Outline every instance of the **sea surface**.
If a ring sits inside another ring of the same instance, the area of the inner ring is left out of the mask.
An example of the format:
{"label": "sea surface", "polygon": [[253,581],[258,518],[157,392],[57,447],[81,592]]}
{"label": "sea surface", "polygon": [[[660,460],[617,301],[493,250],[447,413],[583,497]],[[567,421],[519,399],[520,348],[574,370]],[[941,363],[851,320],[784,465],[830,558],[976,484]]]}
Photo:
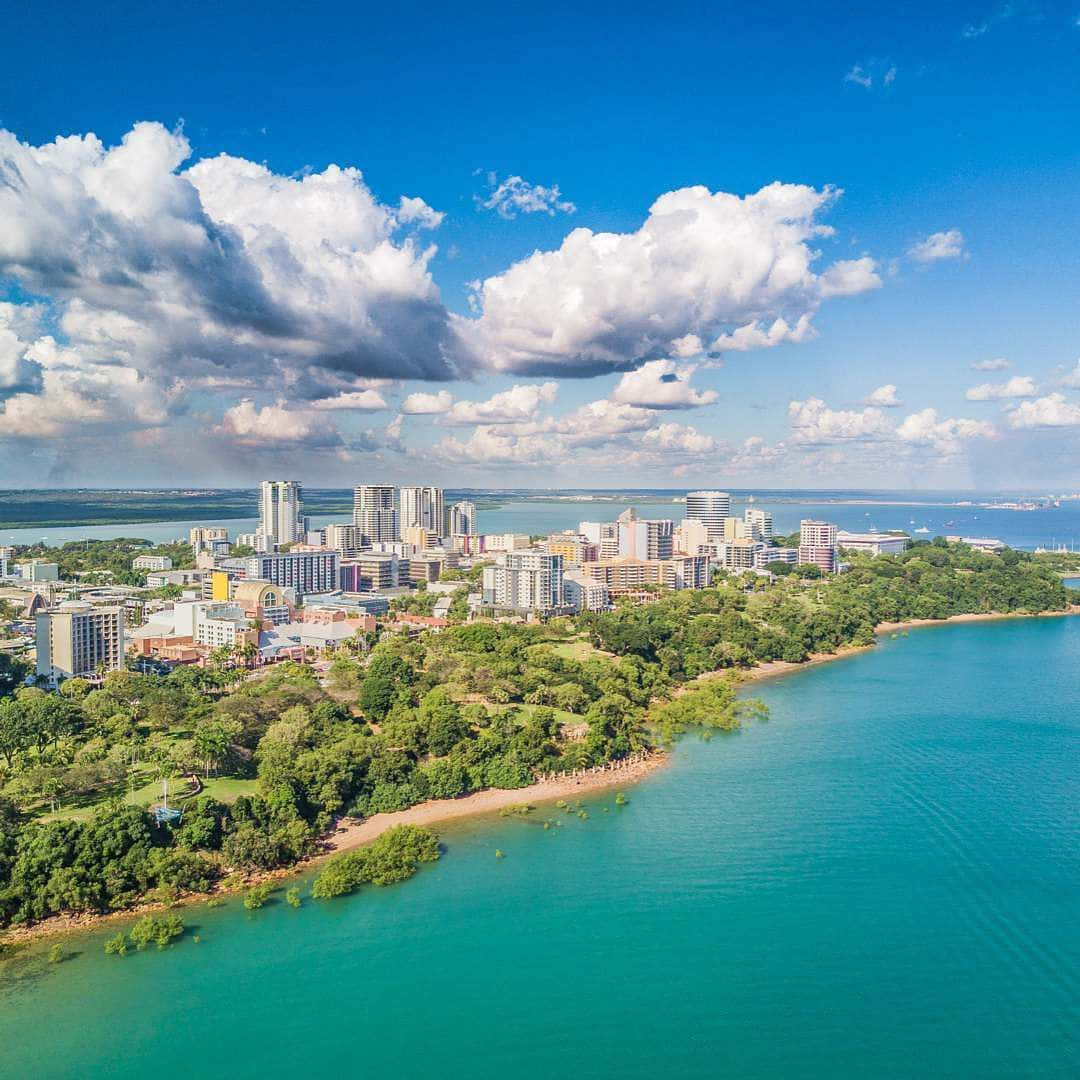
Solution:
{"label": "sea surface", "polygon": [[1044,618],[926,628],[883,640],[878,649],[757,686],[772,715],[735,735],[681,741],[670,766],[629,791],[630,804],[617,809],[611,796],[588,798],[588,820],[543,807],[528,821],[483,820],[443,830],[444,858],[402,885],[292,909],[280,901],[248,914],[235,899],[222,909],[186,908],[189,934],[170,950],[106,958],[99,933],[70,940],[74,957],[50,968],[40,948],[7,962],[0,980],[0,1075],[6,1078],[277,1077],[598,1078],[1077,1077],[1080,1059],[1080,618]]}
{"label": "sea surface", "polygon": [[[902,530],[914,536],[955,535],[997,538],[1016,548],[1080,546],[1080,499],[1025,511],[999,509],[962,503],[994,502],[998,497],[975,493],[943,493],[858,491],[806,492],[733,492],[732,509],[736,515],[751,505],[772,511],[776,534],[797,532],[801,518],[822,518],[850,531]],[[677,521],[684,517],[684,493],[652,491],[616,497],[606,494],[535,494],[527,497],[490,494],[484,498],[459,492],[450,495],[474,498],[479,504],[479,531],[486,533],[513,532],[540,534],[577,527],[582,520],[612,521],[629,505],[636,505],[642,517],[669,517]],[[252,517],[199,518],[142,523],[52,527],[39,525],[0,529],[0,544],[63,543],[74,540],[140,537],[158,543],[187,538],[190,528],[201,525],[227,528],[230,537],[255,531],[255,494],[251,494]],[[348,512],[311,514],[312,528],[349,520]],[[0,494],[0,515],[3,519],[3,498]]]}

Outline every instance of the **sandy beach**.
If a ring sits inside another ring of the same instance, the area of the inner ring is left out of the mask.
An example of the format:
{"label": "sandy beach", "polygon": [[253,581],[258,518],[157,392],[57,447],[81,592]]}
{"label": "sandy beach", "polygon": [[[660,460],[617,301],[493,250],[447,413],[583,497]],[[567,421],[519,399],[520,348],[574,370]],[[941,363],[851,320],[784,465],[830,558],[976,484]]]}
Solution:
{"label": "sandy beach", "polygon": [[655,751],[645,759],[627,766],[577,777],[566,777],[540,782],[521,789],[487,789],[459,799],[431,800],[399,812],[377,814],[361,822],[344,823],[325,841],[329,853],[348,850],[369,842],[391,827],[404,824],[418,825],[431,827],[455,819],[497,812],[508,807],[576,798],[599,791],[636,783],[665,764],[668,757],[663,751]]}

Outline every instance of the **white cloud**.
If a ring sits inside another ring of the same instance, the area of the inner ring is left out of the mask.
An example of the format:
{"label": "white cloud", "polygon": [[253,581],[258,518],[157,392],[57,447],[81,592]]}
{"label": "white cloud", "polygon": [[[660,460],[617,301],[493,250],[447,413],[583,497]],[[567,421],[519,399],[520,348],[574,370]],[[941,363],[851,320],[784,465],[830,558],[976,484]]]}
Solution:
{"label": "white cloud", "polygon": [[676,453],[680,455],[701,456],[716,450],[715,440],[710,436],[701,433],[693,427],[672,422],[668,422],[646,431],[642,434],[642,442],[647,448]]}
{"label": "white cloud", "polygon": [[1067,401],[1062,393],[1052,393],[1046,396],[1033,401],[1024,401],[1009,413],[1009,426],[1016,429],[1051,428],[1080,426],[1080,404]]}
{"label": "white cloud", "polygon": [[939,420],[935,408],[926,408],[905,418],[895,432],[900,440],[911,444],[929,446],[946,456],[960,453],[965,442],[976,438],[993,438],[996,433],[992,425],[988,422],[969,419],[948,418]]}
{"label": "white cloud", "polygon": [[559,386],[554,381],[541,384],[521,384],[495,394],[487,401],[457,401],[442,417],[441,423],[455,425],[484,424],[515,424],[534,420],[541,405],[555,402]]}
{"label": "white cloud", "polygon": [[889,87],[895,82],[898,72],[897,66],[878,60],[871,60],[861,64],[854,64],[843,78],[843,83],[856,85],[867,90],[872,90],[875,85]]}
{"label": "white cloud", "polygon": [[989,372],[1004,370],[1010,367],[1009,361],[1005,358],[995,358],[981,361],[975,362],[970,365],[972,370]]}
{"label": "white cloud", "polygon": [[965,394],[966,400],[979,401],[1034,397],[1037,393],[1037,388],[1033,378],[1026,376],[1014,376],[1003,383],[984,383],[968,389]]}
{"label": "white cloud", "polygon": [[870,89],[874,83],[871,75],[863,69],[861,65],[855,64],[851,69],[844,77],[844,82],[858,85],[866,89]]}
{"label": "white cloud", "polygon": [[244,399],[225,412],[222,423],[217,433],[240,445],[253,446],[272,444],[302,442],[313,435],[316,421],[310,411],[291,411],[283,400],[258,408],[251,399]]}
{"label": "white cloud", "polygon": [[890,408],[902,406],[903,402],[897,397],[897,387],[893,384],[885,384],[874,389],[863,403],[868,406],[880,408]]}
{"label": "white cloud", "polygon": [[396,215],[398,223],[405,224],[415,224],[418,228],[429,229],[435,229],[441,224],[445,217],[445,213],[434,210],[422,198],[402,196],[399,201],[399,207]]}
{"label": "white cloud", "polygon": [[909,258],[921,263],[926,263],[967,257],[964,235],[957,228],[934,233],[913,245],[908,251]]}
{"label": "white cloud", "polygon": [[876,439],[888,436],[891,430],[884,413],[878,407],[867,407],[860,411],[833,410],[820,398],[812,397],[804,401],[793,400],[789,403],[788,413],[792,428],[792,441],[797,443],[818,444],[839,441]]}
{"label": "white cloud", "polygon": [[756,321],[737,328],[730,333],[720,335],[712,344],[713,349],[719,351],[747,351],[759,348],[769,348],[788,343],[800,343],[813,338],[816,334],[811,322],[811,316],[805,312],[792,327],[784,318],[777,318],[766,328],[762,322]]}
{"label": "white cloud", "polygon": [[450,392],[445,390],[441,390],[436,393],[417,392],[409,394],[402,403],[400,411],[405,414],[437,414],[446,412],[453,405],[453,398]]}
{"label": "white cloud", "polygon": [[230,377],[257,389],[289,389],[290,396],[315,398],[363,388],[367,378],[449,378],[470,363],[427,269],[436,248],[417,246],[405,226],[433,227],[440,216],[421,200],[405,198],[397,210],[377,202],[357,169],[334,166],[297,178],[276,175],[262,165],[223,154],[181,170],[191,150],[184,136],[154,123],[139,123],[116,146],[106,147],[93,135],[64,137],[42,147],[20,143],[10,131],[0,133],[0,269],[31,294],[48,297],[76,367],[126,364],[163,387],[206,377]]}
{"label": "white cloud", "polygon": [[17,392],[34,392],[40,390],[42,383],[41,367],[28,357],[32,338],[37,335],[40,309],[0,302],[0,401]]}
{"label": "white cloud", "polygon": [[490,191],[486,197],[477,197],[476,201],[481,208],[495,211],[502,217],[509,220],[514,218],[520,213],[543,213],[553,217],[558,213],[573,214],[577,206],[563,198],[558,185],[547,187],[531,183],[516,175],[508,177],[500,182],[495,173],[489,173],[487,178]]}
{"label": "white cloud", "polygon": [[612,395],[612,400],[626,404],[655,409],[683,409],[707,405],[717,401],[718,395],[715,390],[697,391],[689,383],[697,368],[695,364],[680,365],[669,359],[649,361],[636,371],[623,374]]}
{"label": "white cloud", "polygon": [[1071,388],[1080,388],[1080,359],[1077,359],[1075,366],[1061,378],[1062,385]]}
{"label": "white cloud", "polygon": [[372,389],[361,390],[343,393],[331,398],[320,399],[312,403],[312,407],[317,410],[338,410],[377,411],[387,409],[388,405],[384,397],[379,391]]}
{"label": "white cloud", "polygon": [[458,320],[457,325],[489,367],[535,374],[592,375],[607,371],[625,371],[673,350],[673,343],[693,335],[702,340],[729,335],[741,328],[783,320],[790,336],[790,326],[802,327],[824,299],[877,287],[881,282],[870,259],[835,262],[816,274],[814,242],[832,233],[816,219],[840,195],[836,190],[775,183],[743,198],[698,186],[670,192],[656,199],[642,228],[632,233],[596,233],[584,228],[574,229],[556,251],[538,252],[474,287],[477,320]]}

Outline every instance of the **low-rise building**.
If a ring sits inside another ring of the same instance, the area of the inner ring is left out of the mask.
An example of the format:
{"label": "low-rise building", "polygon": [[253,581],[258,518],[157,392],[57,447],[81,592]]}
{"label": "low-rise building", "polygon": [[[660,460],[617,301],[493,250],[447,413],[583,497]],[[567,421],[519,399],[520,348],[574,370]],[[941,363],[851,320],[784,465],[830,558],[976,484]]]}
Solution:
{"label": "low-rise building", "polygon": [[760,570],[766,570],[771,563],[784,563],[791,566],[797,565],[799,561],[799,552],[797,548],[785,547],[774,547],[762,544],[755,552],[754,559],[754,568]]}
{"label": "low-rise building", "polygon": [[583,570],[578,571],[567,571],[564,575],[564,592],[567,605],[577,612],[608,610],[611,606],[610,594],[606,583],[595,578]]}
{"label": "low-rise building", "polygon": [[748,569],[755,569],[757,553],[766,547],[764,543],[745,536],[722,541],[717,544],[717,552],[716,563],[727,570],[736,572]]}
{"label": "low-rise building", "polygon": [[171,585],[183,587],[199,584],[207,576],[205,571],[196,569],[184,569],[153,572],[147,573],[146,584],[148,588],[160,588]]}
{"label": "low-rise building", "polygon": [[15,565],[21,580],[33,582],[54,582],[59,580],[59,569],[58,564],[35,558],[27,562]]}
{"label": "low-rise building", "polygon": [[545,549],[551,554],[558,554],[563,556],[564,566],[571,565],[579,566],[585,562],[596,561],[599,557],[598,545],[591,541],[582,534],[571,532],[551,533],[544,545]]}
{"label": "low-rise building", "polygon": [[593,562],[584,565],[583,572],[607,587],[611,596],[653,585],[675,590],[690,588],[703,588],[708,584],[709,570],[709,558],[703,555],[683,555],[661,560],[647,560],[627,557]]}
{"label": "low-rise building", "polygon": [[510,533],[502,534],[485,534],[483,548],[487,552],[500,552],[526,549],[531,546],[531,539],[528,534]]}
{"label": "low-rise building", "polygon": [[976,538],[951,535],[946,537],[947,541],[953,543],[962,543],[985,553],[999,554],[1005,549],[1006,544],[1000,540],[991,538]]}
{"label": "low-rise building", "polygon": [[155,555],[140,555],[133,559],[132,564],[132,569],[137,570],[162,571],[172,570],[172,560],[169,556]]}
{"label": "low-rise building", "polygon": [[838,530],[836,539],[837,547],[868,553],[875,556],[883,554],[900,554],[910,545],[910,538],[905,534],[875,533],[858,533]]}

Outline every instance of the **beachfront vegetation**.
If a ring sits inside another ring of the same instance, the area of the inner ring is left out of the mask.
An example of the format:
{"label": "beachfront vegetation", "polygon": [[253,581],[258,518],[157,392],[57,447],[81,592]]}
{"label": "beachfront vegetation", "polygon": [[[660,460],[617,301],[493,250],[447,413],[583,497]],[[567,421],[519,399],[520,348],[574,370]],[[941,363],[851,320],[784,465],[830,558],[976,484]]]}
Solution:
{"label": "beachfront vegetation", "polygon": [[436,861],[440,855],[437,835],[427,828],[410,825],[401,825],[387,831],[365,847],[335,856],[326,865],[313,884],[312,895],[317,899],[326,899],[352,892],[362,884],[385,886],[408,879],[417,871],[420,863]]}
{"label": "beachfront vegetation", "polygon": [[[733,730],[760,710],[736,695],[729,679],[697,677],[770,660],[805,661],[811,654],[871,643],[877,623],[973,612],[1061,610],[1070,600],[1056,573],[1034,556],[1008,551],[999,558],[935,540],[895,557],[853,556],[851,572],[829,579],[721,579],[710,589],[659,595],[653,603],[534,626],[479,621],[379,642],[361,657],[338,656],[322,676],[309,665],[287,662],[252,676],[208,669],[180,669],[167,676],[111,672],[97,689],[76,678],[51,695],[35,688],[0,687],[0,925],[33,922],[57,913],[124,910],[148,895],[165,902],[292,865],[314,852],[337,818],[398,811],[429,799],[452,799],[487,788],[524,789],[540,775],[565,773],[626,758],[694,727]],[[399,834],[327,865],[317,896],[402,879],[438,848],[423,832]],[[166,780],[178,820],[154,816]]]}

